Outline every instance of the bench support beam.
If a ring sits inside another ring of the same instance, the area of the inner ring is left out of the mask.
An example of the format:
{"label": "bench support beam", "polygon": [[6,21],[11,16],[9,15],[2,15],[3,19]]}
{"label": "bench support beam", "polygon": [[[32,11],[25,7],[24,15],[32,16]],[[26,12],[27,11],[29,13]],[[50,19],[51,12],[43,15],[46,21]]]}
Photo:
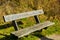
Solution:
{"label": "bench support beam", "polygon": [[40,23],[39,19],[37,15],[34,16],[34,17],[36,21],[36,25],[38,23]]}
{"label": "bench support beam", "polygon": [[19,29],[16,21],[12,21],[12,23],[14,27],[15,31],[18,31]]}

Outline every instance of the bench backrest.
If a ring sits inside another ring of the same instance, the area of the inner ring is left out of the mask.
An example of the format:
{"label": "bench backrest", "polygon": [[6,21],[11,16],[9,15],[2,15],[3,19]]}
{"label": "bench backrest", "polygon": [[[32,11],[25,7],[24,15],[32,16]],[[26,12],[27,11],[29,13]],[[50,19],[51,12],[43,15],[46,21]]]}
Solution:
{"label": "bench backrest", "polygon": [[4,16],[4,21],[6,22],[15,20],[24,18],[37,15],[45,13],[42,11],[44,10],[35,10],[37,11],[33,11],[21,13],[17,14],[7,15]]}
{"label": "bench backrest", "polygon": [[43,14],[44,13],[42,9],[40,10],[38,10],[27,12],[17,14],[7,15],[3,16],[5,22],[7,22],[12,21],[12,25],[14,25],[14,29],[17,30],[19,30],[17,23],[15,20],[24,18],[32,16],[34,16],[34,17],[36,21],[36,23],[39,23],[40,22],[38,16],[36,15]]}

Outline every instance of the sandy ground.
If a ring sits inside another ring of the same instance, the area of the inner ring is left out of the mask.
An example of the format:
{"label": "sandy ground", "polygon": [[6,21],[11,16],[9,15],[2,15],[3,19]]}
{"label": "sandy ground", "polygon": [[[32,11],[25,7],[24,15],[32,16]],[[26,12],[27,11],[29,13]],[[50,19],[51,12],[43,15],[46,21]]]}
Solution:
{"label": "sandy ground", "polygon": [[60,40],[60,35],[56,34],[53,35],[48,36],[48,38],[50,38],[54,40]]}
{"label": "sandy ground", "polygon": [[41,37],[40,40],[60,40],[60,35],[56,34],[54,34],[49,36],[43,37]]}

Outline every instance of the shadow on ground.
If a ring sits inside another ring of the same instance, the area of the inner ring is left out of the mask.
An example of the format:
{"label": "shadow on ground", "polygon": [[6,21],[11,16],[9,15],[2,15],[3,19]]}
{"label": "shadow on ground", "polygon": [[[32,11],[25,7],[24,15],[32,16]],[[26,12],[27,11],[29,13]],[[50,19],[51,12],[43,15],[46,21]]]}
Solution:
{"label": "shadow on ground", "polygon": [[3,24],[5,25],[0,25],[0,29],[4,29],[12,26],[11,24]]}
{"label": "shadow on ground", "polygon": [[1,34],[0,35],[6,36],[0,39],[1,40],[17,40],[15,36],[14,38],[13,35],[9,35]]}
{"label": "shadow on ground", "polygon": [[40,34],[40,33],[42,30],[41,31],[37,31],[32,35],[39,37],[40,39],[41,40],[54,40],[52,39]]}
{"label": "shadow on ground", "polygon": [[[15,25],[12,24],[12,22],[7,24],[1,25],[0,24],[0,29],[4,29]],[[22,25],[24,23],[20,21],[16,23],[19,25]]]}
{"label": "shadow on ground", "polygon": [[[0,40],[17,40],[19,39],[15,39],[17,38],[12,35],[1,34],[0,32],[0,36],[1,35],[6,37],[1,38]],[[35,32],[31,35],[37,36],[37,37],[41,39],[39,40],[54,40],[43,35],[39,34],[39,32]],[[26,37],[27,37],[27,36],[26,35]]]}
{"label": "shadow on ground", "polygon": [[[1,35],[6,36],[0,39],[1,40],[19,40],[17,38],[12,35],[10,35],[0,34]],[[37,33],[33,34],[31,34],[40,38],[40,40],[54,40],[49,38],[48,38],[45,36],[38,33],[38,35]],[[26,35],[26,37],[27,37],[27,36]]]}
{"label": "shadow on ground", "polygon": [[[42,40],[54,40],[49,38],[48,38],[43,35],[39,34],[39,33],[41,30],[39,32],[37,31],[32,34],[33,35],[38,37]],[[0,34],[1,35],[6,37],[1,38],[0,40],[17,40],[16,37],[14,37],[11,35]],[[4,25],[0,25],[0,29],[2,29],[7,28],[12,26],[12,24],[6,24]],[[18,22],[18,24],[24,24],[22,22]]]}

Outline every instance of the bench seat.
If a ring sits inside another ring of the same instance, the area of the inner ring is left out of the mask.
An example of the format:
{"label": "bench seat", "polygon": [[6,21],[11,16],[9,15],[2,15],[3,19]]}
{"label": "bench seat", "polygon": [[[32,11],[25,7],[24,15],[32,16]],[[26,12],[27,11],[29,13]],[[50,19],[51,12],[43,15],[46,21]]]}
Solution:
{"label": "bench seat", "polygon": [[46,22],[34,25],[35,26],[28,27],[17,31],[10,33],[13,35],[19,38],[27,35],[35,31],[40,30],[49,26],[55,24],[53,22],[47,21]]}

